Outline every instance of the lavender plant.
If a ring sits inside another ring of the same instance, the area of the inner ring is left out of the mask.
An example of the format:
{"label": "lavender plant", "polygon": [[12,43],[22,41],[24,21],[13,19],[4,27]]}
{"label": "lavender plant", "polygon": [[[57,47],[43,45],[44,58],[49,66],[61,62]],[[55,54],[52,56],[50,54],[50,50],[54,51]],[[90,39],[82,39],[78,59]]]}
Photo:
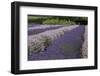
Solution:
{"label": "lavender plant", "polygon": [[70,26],[68,27],[63,27],[55,30],[51,30],[40,33],[35,35],[29,36],[28,40],[29,38],[28,42],[29,48],[29,52],[34,53],[32,52],[37,53],[38,53],[42,51],[45,51],[48,46],[55,40],[61,36],[64,35],[64,32],[69,31],[79,26],[73,26],[75,27]]}

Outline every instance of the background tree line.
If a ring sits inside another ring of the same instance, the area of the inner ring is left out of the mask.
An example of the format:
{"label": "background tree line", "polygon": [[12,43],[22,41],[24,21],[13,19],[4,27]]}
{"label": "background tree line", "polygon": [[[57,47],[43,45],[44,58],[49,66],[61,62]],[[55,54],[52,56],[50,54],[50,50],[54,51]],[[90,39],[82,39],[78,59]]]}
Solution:
{"label": "background tree line", "polygon": [[38,16],[28,15],[28,23],[40,24],[49,25],[47,24],[51,25],[49,24],[54,25],[58,24],[61,25],[59,24],[64,25],[76,25],[74,24],[83,25],[87,25],[88,23],[88,17],[78,17],[64,16]]}

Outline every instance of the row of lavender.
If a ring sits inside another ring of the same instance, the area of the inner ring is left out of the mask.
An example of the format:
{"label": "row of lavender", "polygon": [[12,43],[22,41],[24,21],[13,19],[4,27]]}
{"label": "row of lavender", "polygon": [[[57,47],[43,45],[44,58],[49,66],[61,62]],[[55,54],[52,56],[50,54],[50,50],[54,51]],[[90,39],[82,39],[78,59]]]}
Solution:
{"label": "row of lavender", "polygon": [[62,25],[36,25],[38,26],[35,25],[33,26],[28,28],[28,35],[31,35],[36,34],[50,30],[57,29],[61,27],[65,27]]}
{"label": "row of lavender", "polygon": [[84,37],[84,41],[82,47],[82,56],[83,58],[87,58],[88,56],[88,28],[89,27],[85,26],[85,30]]}
{"label": "row of lavender", "polygon": [[[52,42],[56,40],[58,38],[64,35],[65,32],[70,31],[78,27],[80,25],[75,25],[73,26],[61,27],[57,29],[54,29],[43,32],[33,35],[29,35],[28,38],[28,49],[30,54],[35,53],[37,53],[43,51],[51,44],[52,44]],[[42,26],[38,27],[42,29]],[[46,29],[45,27],[44,31]],[[58,27],[57,25],[56,27]],[[48,25],[48,27],[49,27],[49,26]]]}
{"label": "row of lavender", "polygon": [[[68,31],[64,31],[64,34],[55,39],[54,39],[52,43],[50,43],[50,45],[44,48],[44,50],[38,53],[30,53],[32,54],[28,56],[28,59],[31,60],[46,60],[50,59],[48,60],[55,59],[74,59],[81,58],[82,57],[83,59],[81,49],[82,49],[82,45],[84,41],[84,36],[85,26],[79,26],[75,28],[73,28],[73,29]],[[45,42],[44,44],[46,44]]]}

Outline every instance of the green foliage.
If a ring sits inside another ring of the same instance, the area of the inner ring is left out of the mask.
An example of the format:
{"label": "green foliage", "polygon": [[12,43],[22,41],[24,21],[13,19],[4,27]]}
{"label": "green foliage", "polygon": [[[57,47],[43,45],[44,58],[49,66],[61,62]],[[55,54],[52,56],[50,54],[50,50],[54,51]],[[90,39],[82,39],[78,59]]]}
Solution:
{"label": "green foliage", "polygon": [[36,23],[41,24],[43,19],[41,19],[41,17],[28,16],[28,23]]}
{"label": "green foliage", "polygon": [[69,17],[64,16],[66,17],[60,16],[62,17],[58,16],[28,16],[28,23],[32,23],[41,24],[47,25],[47,24],[51,25],[49,24],[54,25],[58,24],[65,25],[69,25],[80,24],[87,25],[88,21],[88,18],[86,17],[71,17],[67,16]]}
{"label": "green foliage", "polygon": [[57,19],[59,18],[55,19],[48,19],[44,21],[43,22],[44,26],[46,24],[57,25],[55,24],[62,25],[71,25],[75,24],[75,22],[70,20],[62,19]]}
{"label": "green foliage", "polygon": [[57,19],[46,19],[48,20],[44,20],[43,22],[44,26],[45,24],[49,24],[54,25],[55,24],[59,24],[59,20]]}

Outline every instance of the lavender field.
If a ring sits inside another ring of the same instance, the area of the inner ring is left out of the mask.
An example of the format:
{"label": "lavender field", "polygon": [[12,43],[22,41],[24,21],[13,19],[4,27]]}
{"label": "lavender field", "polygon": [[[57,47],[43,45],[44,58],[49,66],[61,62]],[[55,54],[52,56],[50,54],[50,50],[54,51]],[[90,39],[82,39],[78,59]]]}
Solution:
{"label": "lavender field", "polygon": [[39,60],[47,60],[64,59],[72,59],[87,58],[88,56],[88,46],[87,33],[88,17],[84,17],[70,16],[54,16],[38,15],[28,15],[27,19],[28,21],[28,52],[28,61]]}
{"label": "lavender field", "polygon": [[[28,59],[29,61],[34,60],[47,60],[62,59],[73,59],[82,58],[86,58],[87,56],[86,54],[87,50],[84,50],[87,48],[86,43],[87,43],[85,39],[86,39],[87,36],[86,36],[85,32],[87,27],[83,25],[72,25],[68,26],[60,25],[37,25],[35,26],[36,25],[29,27],[28,30]],[[84,37],[85,35],[86,37]]]}

